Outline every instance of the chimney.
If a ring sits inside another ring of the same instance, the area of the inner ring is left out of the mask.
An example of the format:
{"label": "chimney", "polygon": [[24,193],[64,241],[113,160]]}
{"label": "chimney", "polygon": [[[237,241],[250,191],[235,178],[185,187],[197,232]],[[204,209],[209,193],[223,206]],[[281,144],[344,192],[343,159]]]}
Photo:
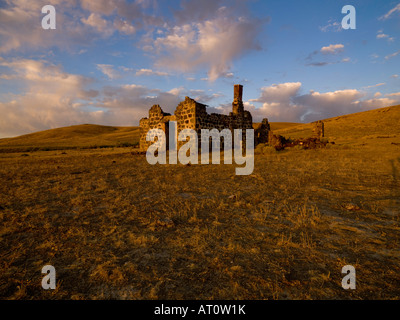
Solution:
{"label": "chimney", "polygon": [[237,85],[234,85],[234,100],[242,101],[243,86],[239,84],[235,84]]}
{"label": "chimney", "polygon": [[244,108],[242,99],[243,87],[242,85],[237,84],[235,85],[234,86],[234,99],[232,104],[232,108],[233,114],[239,115],[237,114],[243,114]]}

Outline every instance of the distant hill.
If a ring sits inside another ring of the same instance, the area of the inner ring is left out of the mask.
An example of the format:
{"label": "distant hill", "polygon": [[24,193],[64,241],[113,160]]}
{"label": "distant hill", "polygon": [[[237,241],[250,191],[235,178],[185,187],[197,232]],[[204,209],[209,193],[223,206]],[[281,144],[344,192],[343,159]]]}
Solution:
{"label": "distant hill", "polygon": [[[39,150],[54,150],[84,148],[106,147],[129,146],[133,146],[139,143],[140,135],[140,127],[118,127],[88,124],[78,125],[47,130],[23,135],[17,137],[0,139],[0,152],[23,152]],[[271,123],[272,128],[276,129],[288,127],[299,124],[295,123],[289,123],[279,122],[277,123]]]}
{"label": "distant hill", "polygon": [[[284,122],[271,122],[270,124],[271,130],[276,131],[274,130],[284,129],[300,125],[300,123]],[[253,123],[253,128],[255,128],[261,124],[262,123]]]}
{"label": "distant hill", "polygon": [[[123,146],[133,146],[138,144],[140,136],[140,127],[118,127],[87,124],[78,125],[47,130],[19,136],[17,137],[0,139],[0,152],[23,152],[39,150],[54,150],[78,148],[112,147]],[[400,144],[400,105],[340,116],[323,120],[325,125],[325,135],[329,140],[345,144],[358,144],[375,139],[381,141],[395,141]],[[270,122],[271,129],[275,134],[279,134],[289,138],[311,137],[312,133],[312,123],[304,124],[285,122]],[[257,127],[257,122],[253,124]]]}
{"label": "distant hill", "polygon": [[[325,137],[332,141],[347,144],[360,144],[372,139],[377,139],[382,142],[385,139],[400,140],[400,105],[396,106],[388,107],[372,110],[325,119],[324,118]],[[311,123],[272,130],[276,133],[289,138],[311,137],[313,124]]]}
{"label": "distant hill", "polygon": [[82,125],[78,125],[47,130],[19,136],[11,138],[0,139],[0,151],[6,152],[15,151],[53,150],[61,149],[82,148],[102,147],[123,146],[132,146],[138,143],[139,139],[139,127],[119,127],[85,124]]}

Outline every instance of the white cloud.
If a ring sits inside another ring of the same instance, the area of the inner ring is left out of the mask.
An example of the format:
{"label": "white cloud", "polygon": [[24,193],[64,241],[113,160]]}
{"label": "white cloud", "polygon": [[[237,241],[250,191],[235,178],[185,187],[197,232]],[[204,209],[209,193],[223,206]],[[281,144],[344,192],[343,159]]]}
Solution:
{"label": "white cloud", "polygon": [[247,106],[248,110],[253,114],[253,121],[258,121],[264,118],[268,118],[273,121],[299,121],[303,114],[306,112],[304,107],[293,102],[293,99],[298,95],[301,88],[301,82],[287,82],[289,83],[274,84],[271,86],[261,88],[261,93],[259,98],[255,99],[250,99],[249,102],[258,102],[263,104],[259,109],[249,103]]}
{"label": "white cloud", "polygon": [[97,64],[97,68],[104,74],[107,75],[108,78],[112,79],[116,79],[120,77],[121,76],[119,72],[115,70],[114,69],[112,65],[104,64]]}
{"label": "white cloud", "polygon": [[385,55],[385,60],[388,60],[393,58],[400,54],[400,50],[398,51],[397,51],[393,53],[386,56]]}
{"label": "white cloud", "polygon": [[332,44],[326,47],[322,47],[320,51],[324,54],[336,54],[344,50],[344,45],[342,44]]}
{"label": "white cloud", "polygon": [[294,98],[295,103],[302,105],[308,111],[303,116],[305,121],[309,121],[332,117],[335,116],[355,112],[353,103],[364,95],[356,89],[348,89],[346,90],[339,90],[331,92],[322,93],[314,91],[304,95],[300,96]]}
{"label": "white cloud", "polygon": [[331,31],[338,32],[343,30],[342,27],[341,23],[337,22],[338,21],[329,20],[327,24],[327,25],[318,28],[323,32],[326,32]]}
{"label": "white cloud", "polygon": [[390,37],[389,35],[383,33],[383,30],[379,30],[376,37],[378,39],[387,39],[388,42],[392,42],[396,39],[394,37]]}
{"label": "white cloud", "polygon": [[365,88],[370,88],[382,86],[386,85],[386,83],[379,83],[377,84],[364,87]]}
{"label": "white cloud", "polygon": [[133,34],[136,32],[136,28],[125,20],[121,19],[115,19],[113,25],[115,29],[124,34],[129,35]]}
{"label": "white cloud", "polygon": [[[310,53],[305,59],[307,61],[306,66],[321,67],[341,63],[347,63],[351,61],[351,57],[346,57],[339,60],[333,60],[332,56],[333,57],[340,53],[344,50],[344,44],[331,44],[331,45],[323,47],[319,50],[316,50]],[[314,61],[316,57],[322,58],[322,61]]]}
{"label": "white cloud", "polygon": [[234,73],[230,72],[228,72],[222,75],[221,76],[225,78],[233,78],[234,77]]}
{"label": "white cloud", "polygon": [[400,12],[400,4],[397,4],[395,7],[390,10],[384,15],[379,18],[381,20],[385,20],[389,18],[392,14],[396,12]]}
{"label": "white cloud", "polygon": [[47,92],[64,95],[65,94],[69,95],[72,94],[78,98],[84,98],[93,94],[86,91],[84,89],[92,80],[81,75],[69,74],[63,71],[60,67],[41,60],[40,61],[28,59],[16,59],[11,61],[1,60],[0,65],[5,67],[11,70],[12,79],[17,81],[18,85],[26,87],[31,91],[37,93]]}
{"label": "white cloud", "polygon": [[398,92],[396,93],[386,94],[387,97],[400,97],[400,92]]}
{"label": "white cloud", "polygon": [[375,98],[373,99],[361,101],[356,101],[354,104],[362,109],[360,111],[368,110],[385,107],[392,106],[399,103],[400,99],[396,99],[380,98],[379,99]]}
{"label": "white cloud", "polygon": [[262,22],[257,19],[248,19],[242,16],[237,17],[229,15],[224,8],[220,8],[215,18],[195,23],[180,24],[168,29],[164,34],[158,34],[153,42],[154,50],[156,54],[156,65],[173,70],[177,70],[183,72],[189,72],[204,67],[208,69],[208,80],[213,81],[220,77],[231,76],[229,71],[234,60],[238,58],[249,51],[260,49],[256,39],[261,27]]}
{"label": "white cloud", "polygon": [[104,36],[110,36],[113,32],[114,31],[111,26],[109,22],[105,19],[102,18],[100,14],[95,13],[91,13],[88,18],[82,18],[81,21],[85,24],[90,26],[94,28],[100,33],[104,34]]}
{"label": "white cloud", "polygon": [[284,102],[288,103],[292,97],[297,95],[301,87],[301,82],[287,82],[289,83],[274,84],[268,87],[263,87],[261,90],[261,96],[257,99],[250,99],[249,102],[262,102],[267,103],[276,102],[280,102],[280,103]]}
{"label": "white cloud", "polygon": [[184,89],[183,87],[178,87],[180,88],[174,88],[167,92],[174,95],[177,96],[181,95]]}
{"label": "white cloud", "polygon": [[164,72],[156,71],[151,70],[153,69],[145,69],[143,68],[139,70],[136,73],[137,76],[143,76],[141,75],[148,76],[154,75],[161,76],[168,76],[168,73]]}

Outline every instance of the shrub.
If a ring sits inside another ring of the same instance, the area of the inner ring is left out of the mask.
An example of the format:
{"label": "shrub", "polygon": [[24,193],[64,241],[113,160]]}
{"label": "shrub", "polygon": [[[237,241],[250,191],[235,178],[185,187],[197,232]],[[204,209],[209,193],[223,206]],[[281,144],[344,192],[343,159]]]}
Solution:
{"label": "shrub", "polygon": [[126,142],[119,142],[118,144],[117,142],[117,147],[133,147],[139,144],[138,142],[134,143]]}

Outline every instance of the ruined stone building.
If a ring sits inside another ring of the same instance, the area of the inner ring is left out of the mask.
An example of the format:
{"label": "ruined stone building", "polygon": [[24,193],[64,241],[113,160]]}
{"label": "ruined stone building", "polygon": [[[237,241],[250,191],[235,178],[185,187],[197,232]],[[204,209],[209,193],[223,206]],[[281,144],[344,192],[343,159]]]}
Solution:
{"label": "ruined stone building", "polygon": [[[146,135],[150,129],[162,129],[166,134],[167,149],[168,147],[169,122],[176,121],[177,125],[177,133],[186,128],[195,130],[198,136],[199,141],[198,146],[201,147],[201,129],[216,129],[220,131],[224,129],[229,129],[233,132],[234,129],[244,129],[242,139],[245,140],[245,129],[253,129],[252,116],[250,112],[245,110],[242,99],[243,89],[243,85],[234,85],[234,99],[232,105],[232,111],[227,115],[214,113],[208,114],[206,108],[207,106],[196,101],[188,97],[178,105],[173,115],[164,112],[159,105],[153,105],[149,112],[149,117],[140,120],[140,150],[145,151],[154,142],[146,140]],[[269,126],[267,118],[262,123],[255,128],[255,143],[267,142]],[[180,143],[183,144],[185,142],[178,142],[178,149]]]}

